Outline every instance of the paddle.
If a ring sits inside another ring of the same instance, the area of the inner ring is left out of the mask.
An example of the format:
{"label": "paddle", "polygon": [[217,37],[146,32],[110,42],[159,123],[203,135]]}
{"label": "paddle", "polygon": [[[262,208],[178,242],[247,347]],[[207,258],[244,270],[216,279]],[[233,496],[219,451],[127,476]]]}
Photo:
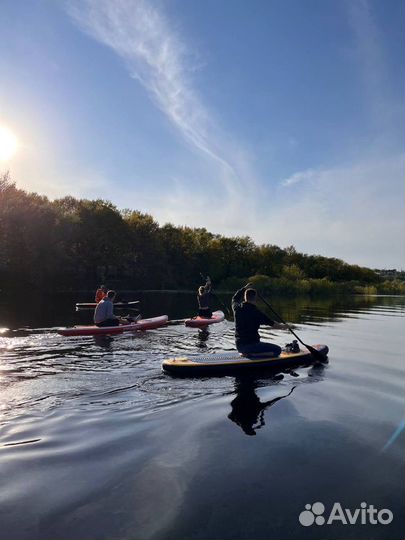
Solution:
{"label": "paddle", "polygon": [[167,325],[173,325],[180,324],[184,324],[187,319],[172,319],[174,320],[169,320],[167,321]]}
{"label": "paddle", "polygon": [[282,323],[286,325],[288,329],[304,347],[306,347],[311,354],[320,361],[323,362],[325,361],[325,356],[320,352],[313,347],[306,344],[302,341],[299,337],[292,329],[282,318],[271,306],[263,297],[257,290],[257,295],[262,301],[274,314]]}
{"label": "paddle", "polygon": [[[229,317],[232,317],[232,315],[229,309],[216,294],[212,292],[212,288],[211,291],[210,291],[212,295],[218,302],[221,306],[225,310]],[[203,280],[207,280],[206,279],[200,271],[200,275]]]}

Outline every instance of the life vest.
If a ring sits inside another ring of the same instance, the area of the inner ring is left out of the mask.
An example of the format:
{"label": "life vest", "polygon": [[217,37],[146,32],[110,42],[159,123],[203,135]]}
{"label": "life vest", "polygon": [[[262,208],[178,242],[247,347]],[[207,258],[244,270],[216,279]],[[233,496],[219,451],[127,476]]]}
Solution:
{"label": "life vest", "polygon": [[102,289],[98,289],[96,292],[95,298],[95,302],[98,303],[106,296],[106,294]]}

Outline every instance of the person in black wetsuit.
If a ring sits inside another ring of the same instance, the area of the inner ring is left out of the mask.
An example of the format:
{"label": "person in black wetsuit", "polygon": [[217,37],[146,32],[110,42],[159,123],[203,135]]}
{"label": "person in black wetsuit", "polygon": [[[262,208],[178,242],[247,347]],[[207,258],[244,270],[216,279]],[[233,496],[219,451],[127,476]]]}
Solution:
{"label": "person in black wetsuit", "polygon": [[199,308],[198,311],[198,315],[201,317],[208,318],[212,318],[212,311],[210,307],[211,293],[211,289],[212,285],[211,280],[209,276],[207,276],[205,285],[199,287],[197,293],[197,299]]}
{"label": "person in black wetsuit", "polygon": [[251,288],[251,284],[249,283],[236,292],[232,299],[232,308],[234,313],[235,325],[235,338],[237,350],[244,355],[256,355],[266,353],[266,356],[279,356],[281,352],[281,347],[271,343],[261,342],[258,330],[261,325],[268,325],[275,329],[288,329],[287,325],[275,322],[257,308],[256,305],[257,294],[255,289]]}

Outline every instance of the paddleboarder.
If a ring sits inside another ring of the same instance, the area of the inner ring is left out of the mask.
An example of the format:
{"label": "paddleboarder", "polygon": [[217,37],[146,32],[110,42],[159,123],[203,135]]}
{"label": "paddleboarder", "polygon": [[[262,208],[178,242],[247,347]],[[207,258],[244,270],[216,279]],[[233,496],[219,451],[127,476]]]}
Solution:
{"label": "paddleboarder", "polygon": [[257,298],[257,291],[253,288],[250,282],[234,294],[232,301],[232,308],[234,313],[235,325],[235,338],[237,350],[244,355],[256,355],[266,353],[266,356],[279,356],[282,348],[275,344],[260,341],[260,336],[258,330],[261,325],[268,325],[275,329],[287,329],[288,325],[275,322],[257,308],[256,304]]}
{"label": "paddleboarder", "polygon": [[113,311],[114,307],[113,304],[116,293],[112,290],[109,290],[106,295],[97,305],[95,309],[94,318],[94,322],[96,326],[101,327],[112,327],[117,326],[120,324],[128,324],[141,318],[141,315],[136,316],[138,317],[133,318],[129,316],[124,318],[122,317],[115,316]]}
{"label": "paddleboarder", "polygon": [[201,317],[208,318],[212,318],[212,310],[210,306],[212,282],[209,276],[207,276],[205,285],[203,285],[198,288],[197,295],[198,307],[199,305],[198,314]]}

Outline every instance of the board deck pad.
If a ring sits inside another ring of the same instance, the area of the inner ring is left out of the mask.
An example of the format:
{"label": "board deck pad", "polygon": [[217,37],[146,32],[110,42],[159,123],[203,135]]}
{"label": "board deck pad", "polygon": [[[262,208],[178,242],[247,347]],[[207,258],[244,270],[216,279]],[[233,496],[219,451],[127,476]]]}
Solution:
{"label": "board deck pad", "polygon": [[[230,353],[226,354],[211,354],[199,356],[194,358],[192,357],[177,358],[176,360],[183,363],[186,362],[199,363],[197,364],[204,363],[202,364],[212,363],[219,364],[241,362],[245,361],[258,360],[265,360],[267,361],[276,357],[264,356],[260,356],[252,357],[244,356],[238,353]],[[282,353],[278,358],[282,358],[291,355]],[[297,356],[301,356],[300,354]]]}

